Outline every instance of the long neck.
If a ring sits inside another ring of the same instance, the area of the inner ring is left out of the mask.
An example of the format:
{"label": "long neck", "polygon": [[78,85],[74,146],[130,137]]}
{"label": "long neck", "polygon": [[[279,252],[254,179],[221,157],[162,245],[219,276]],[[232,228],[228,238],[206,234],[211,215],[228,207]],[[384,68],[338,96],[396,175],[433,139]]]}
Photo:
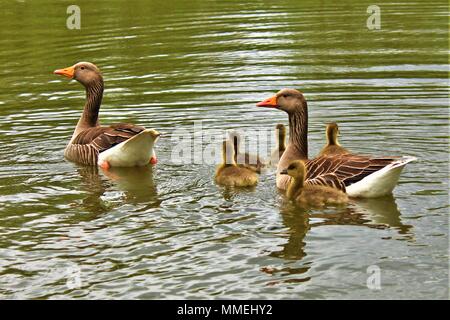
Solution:
{"label": "long neck", "polygon": [[104,87],[103,83],[103,79],[100,78],[86,86],[86,101],[83,113],[77,125],[77,128],[80,127],[84,128],[89,127],[95,127],[99,125],[98,119],[98,115],[102,99]]}
{"label": "long neck", "polygon": [[236,165],[235,154],[235,150],[232,143],[223,143],[222,150],[222,165],[225,166],[234,166]]}
{"label": "long neck", "polygon": [[300,195],[302,191],[302,189],[304,185],[304,179],[299,178],[295,177],[291,177],[288,188],[287,187],[286,195],[289,199],[293,199]]}
{"label": "long neck", "polygon": [[293,113],[289,113],[289,144],[295,146],[299,153],[302,158],[307,159],[308,157],[308,143],[307,139],[308,127],[308,115],[307,108],[306,104],[300,108],[299,108]]}
{"label": "long neck", "polygon": [[337,137],[337,132],[334,130],[330,130],[332,129],[328,130],[327,131],[327,141],[328,145],[335,145],[339,146],[338,140]]}
{"label": "long neck", "polygon": [[279,150],[284,150],[286,149],[285,142],[285,138],[286,134],[285,129],[279,129],[278,140],[278,146]]}
{"label": "long neck", "polygon": [[233,158],[236,163],[237,163],[238,159],[237,159],[239,151],[239,138],[236,133],[236,135],[233,136]]}

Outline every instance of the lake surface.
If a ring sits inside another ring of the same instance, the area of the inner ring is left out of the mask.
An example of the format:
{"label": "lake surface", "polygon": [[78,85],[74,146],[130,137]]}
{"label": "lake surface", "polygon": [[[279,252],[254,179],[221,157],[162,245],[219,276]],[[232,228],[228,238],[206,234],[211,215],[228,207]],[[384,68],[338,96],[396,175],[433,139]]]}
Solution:
{"label": "lake surface", "polygon": [[[448,1],[377,2],[381,10],[381,30],[369,30],[366,25],[368,2],[340,1],[192,1],[81,1],[81,30],[66,29],[67,3],[48,1],[3,1],[0,16],[0,136],[0,297],[9,299],[114,298],[143,299],[218,298],[255,299],[380,298],[391,299],[448,298],[449,265],[448,138]],[[309,132],[310,156],[317,154],[324,142],[325,122],[338,121],[341,131],[341,143],[352,151],[365,154],[416,156],[418,160],[406,166],[392,197],[356,201],[343,208],[304,211],[287,202],[276,189],[273,169],[262,173],[258,187],[248,190],[227,190],[213,184],[215,163],[178,164],[172,154],[179,138],[193,139],[196,124],[201,123],[205,148],[229,129],[240,129],[250,147],[257,145],[253,130],[264,129],[270,134],[277,123],[287,124],[287,116],[281,111],[256,108],[255,104],[285,86],[302,90],[309,104]],[[69,66],[79,61],[91,61],[101,68],[107,85],[100,115],[101,123],[132,122],[164,132],[156,147],[159,163],[154,167],[104,171],[80,166],[64,161],[63,151],[84,105],[84,90],[80,84],[52,74],[52,70]],[[379,291],[366,284],[378,271],[381,276]]]}

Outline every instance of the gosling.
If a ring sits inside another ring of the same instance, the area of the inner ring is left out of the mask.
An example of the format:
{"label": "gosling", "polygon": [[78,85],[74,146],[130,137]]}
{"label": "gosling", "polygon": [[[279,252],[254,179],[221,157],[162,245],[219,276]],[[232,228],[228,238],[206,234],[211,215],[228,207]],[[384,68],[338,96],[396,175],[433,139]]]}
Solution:
{"label": "gosling", "polygon": [[323,148],[319,154],[319,156],[328,155],[347,154],[351,153],[350,152],[339,144],[338,139],[339,129],[337,124],[335,123],[329,123],[326,128],[326,139],[327,143],[324,148]]}
{"label": "gosling", "polygon": [[277,142],[277,147],[272,151],[270,163],[273,166],[277,166],[278,163],[286,148],[286,142],[285,144],[286,136],[286,129],[284,125],[282,124],[277,124],[276,127],[276,131],[275,131]]}
{"label": "gosling", "polygon": [[235,155],[236,151],[233,146],[233,144],[228,141],[224,141],[222,147],[222,159],[223,163],[218,166],[216,170],[215,179],[215,183],[226,186],[247,187],[256,185],[258,182],[258,176],[255,171],[244,167],[241,167],[236,164]]}
{"label": "gosling", "polygon": [[264,160],[257,155],[246,153],[240,153],[240,145],[241,137],[239,133],[235,131],[232,131],[229,136],[233,144],[234,150],[234,157],[236,164],[240,167],[246,168],[254,171],[260,174],[265,165]]}
{"label": "gosling", "polygon": [[306,169],[304,162],[301,160],[296,160],[291,162],[287,169],[281,171],[281,174],[287,174],[292,177],[288,186],[286,195],[290,199],[294,201],[299,205],[303,207],[323,207],[329,205],[340,205],[348,203],[348,196],[343,192],[328,186],[312,185],[305,185]]}

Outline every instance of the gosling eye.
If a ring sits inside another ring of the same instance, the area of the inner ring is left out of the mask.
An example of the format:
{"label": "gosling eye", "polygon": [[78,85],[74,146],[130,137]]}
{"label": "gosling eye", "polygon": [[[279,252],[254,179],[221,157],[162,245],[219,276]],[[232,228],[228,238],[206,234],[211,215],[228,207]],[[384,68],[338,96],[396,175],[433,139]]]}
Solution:
{"label": "gosling eye", "polygon": [[292,170],[296,168],[295,167],[294,165],[290,165],[288,168],[288,170]]}

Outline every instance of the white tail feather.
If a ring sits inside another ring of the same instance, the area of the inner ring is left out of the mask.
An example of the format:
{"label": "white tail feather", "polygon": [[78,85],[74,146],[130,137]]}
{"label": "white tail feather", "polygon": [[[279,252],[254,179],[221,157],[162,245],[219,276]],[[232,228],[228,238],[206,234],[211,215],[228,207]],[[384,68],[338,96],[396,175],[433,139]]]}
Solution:
{"label": "white tail feather", "polygon": [[391,194],[397,183],[404,166],[408,163],[417,159],[418,158],[406,156],[397,160],[380,170],[373,173],[361,180],[347,187],[346,190],[347,194],[351,197],[357,197],[372,198],[379,197]]}
{"label": "white tail feather", "polygon": [[110,166],[121,167],[125,167],[142,166],[148,164],[151,157],[154,156],[154,145],[158,138],[158,132],[152,129],[147,129],[123,142],[99,154],[98,160],[98,164],[107,161]]}

